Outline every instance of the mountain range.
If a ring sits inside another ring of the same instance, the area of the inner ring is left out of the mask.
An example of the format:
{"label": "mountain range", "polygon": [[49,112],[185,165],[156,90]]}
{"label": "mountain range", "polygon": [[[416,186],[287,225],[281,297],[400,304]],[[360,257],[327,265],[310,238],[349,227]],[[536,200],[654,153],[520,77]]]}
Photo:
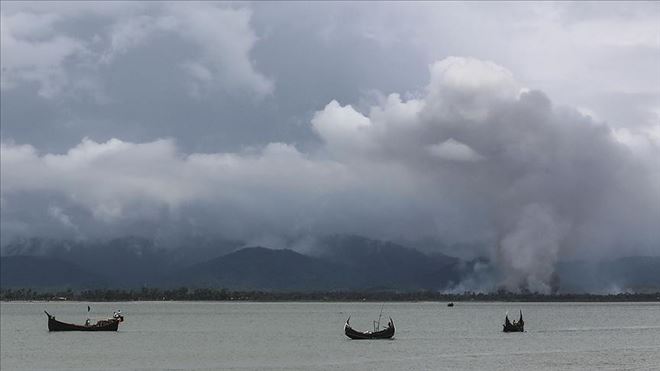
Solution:
{"label": "mountain range", "polygon": [[378,241],[356,236],[332,236],[321,239],[318,250],[312,255],[306,255],[287,249],[270,249],[262,247],[238,247],[231,242],[221,241],[216,249],[192,247],[185,249],[158,248],[151,240],[135,237],[128,237],[101,243],[84,243],[67,241],[32,239],[5,246],[1,260],[0,285],[4,288],[33,287],[112,288],[157,287],[218,287],[247,290],[360,290],[381,289],[411,290],[422,289],[439,290],[444,289],[460,280],[459,260],[442,254],[426,255],[416,250],[388,242]]}
{"label": "mountain range", "polygon": [[[391,242],[374,240],[354,235],[334,235],[317,239],[313,252],[305,254],[287,249],[271,249],[258,246],[246,247],[238,241],[218,240],[190,240],[185,248],[161,247],[152,240],[138,237],[127,237],[104,241],[86,242],[62,240],[28,239],[4,246],[0,260],[0,288],[62,288],[83,289],[88,288],[191,287],[211,287],[238,290],[293,291],[379,290],[413,291],[418,290],[450,290],[474,273],[474,264],[489,265],[488,259],[466,261],[439,253],[426,253]],[[652,291],[660,288],[660,257],[630,257],[600,262],[560,262],[555,269],[560,282],[560,292],[597,292]]]}

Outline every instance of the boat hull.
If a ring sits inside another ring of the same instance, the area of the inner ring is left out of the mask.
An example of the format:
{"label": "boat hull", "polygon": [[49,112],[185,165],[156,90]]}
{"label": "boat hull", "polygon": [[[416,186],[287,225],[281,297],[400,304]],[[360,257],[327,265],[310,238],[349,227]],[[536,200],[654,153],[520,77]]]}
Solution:
{"label": "boat hull", "polygon": [[366,332],[354,330],[347,321],[345,325],[345,335],[353,340],[362,340],[385,339],[390,339],[394,336],[395,332],[395,328],[393,323],[390,318],[391,325],[387,328],[383,330],[374,332]]}
{"label": "boat hull", "polygon": [[503,332],[524,332],[524,326],[518,326],[513,325],[509,326],[503,326]]}
{"label": "boat hull", "polygon": [[90,326],[71,324],[58,321],[53,319],[48,319],[48,327],[49,331],[53,332],[60,331],[118,331],[119,320],[114,320],[98,321],[101,322]]}
{"label": "boat hull", "polygon": [[117,331],[118,329],[119,323],[123,321],[123,317],[121,316],[114,318],[107,319],[98,321],[97,323],[88,325],[80,325],[67,323],[56,320],[55,318],[46,312],[46,314],[48,317],[48,330],[52,332],[71,331]]}

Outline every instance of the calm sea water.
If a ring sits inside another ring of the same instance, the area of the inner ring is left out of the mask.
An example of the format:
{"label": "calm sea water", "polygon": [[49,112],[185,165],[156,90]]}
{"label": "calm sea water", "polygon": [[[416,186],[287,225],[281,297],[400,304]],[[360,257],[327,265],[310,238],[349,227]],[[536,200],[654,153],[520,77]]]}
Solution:
{"label": "calm sea water", "polygon": [[[48,333],[45,309],[62,321],[82,323],[86,317],[87,302],[0,303],[0,367],[3,371],[33,369],[62,370],[232,369],[363,370],[611,370],[660,370],[660,303],[602,304],[560,303],[458,303],[451,309],[443,303],[386,303],[383,314],[394,319],[397,330],[394,340],[352,341],[343,335],[343,323],[350,314],[354,328],[369,329],[380,310],[379,303],[283,303],[167,302],[91,303],[93,317],[105,317],[120,308],[127,318],[117,333]],[[524,312],[527,333],[506,334],[501,332],[501,324],[507,309],[515,318],[519,308]]]}

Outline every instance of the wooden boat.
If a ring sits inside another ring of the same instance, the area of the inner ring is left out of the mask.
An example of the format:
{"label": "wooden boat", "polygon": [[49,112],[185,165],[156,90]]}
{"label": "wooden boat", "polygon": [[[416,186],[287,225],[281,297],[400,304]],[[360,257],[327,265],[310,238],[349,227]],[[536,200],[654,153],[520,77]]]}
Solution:
{"label": "wooden boat", "polygon": [[522,311],[520,311],[520,316],[518,321],[510,322],[508,318],[507,314],[505,318],[505,322],[503,325],[503,332],[524,332],[524,322],[522,314]]}
{"label": "wooden boat", "polygon": [[94,324],[88,323],[81,325],[67,323],[56,320],[55,317],[44,311],[48,318],[48,327],[49,331],[117,331],[119,323],[124,321],[123,315],[119,313],[114,314],[113,318],[103,319]]}
{"label": "wooden boat", "polygon": [[355,340],[366,339],[388,339],[392,338],[395,332],[394,324],[392,319],[390,318],[386,329],[380,330],[379,331],[377,327],[374,332],[368,331],[358,331],[353,329],[350,325],[350,316],[346,322],[344,327],[345,335],[351,339]]}

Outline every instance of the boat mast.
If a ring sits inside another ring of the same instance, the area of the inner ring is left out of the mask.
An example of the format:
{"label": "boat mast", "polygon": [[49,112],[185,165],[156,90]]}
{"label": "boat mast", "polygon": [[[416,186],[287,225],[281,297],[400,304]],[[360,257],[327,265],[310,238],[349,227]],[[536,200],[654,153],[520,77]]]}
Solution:
{"label": "boat mast", "polygon": [[384,302],[381,307],[381,308],[377,324],[377,328],[373,331],[378,331],[380,327],[380,322],[382,315],[383,308],[384,306]]}

